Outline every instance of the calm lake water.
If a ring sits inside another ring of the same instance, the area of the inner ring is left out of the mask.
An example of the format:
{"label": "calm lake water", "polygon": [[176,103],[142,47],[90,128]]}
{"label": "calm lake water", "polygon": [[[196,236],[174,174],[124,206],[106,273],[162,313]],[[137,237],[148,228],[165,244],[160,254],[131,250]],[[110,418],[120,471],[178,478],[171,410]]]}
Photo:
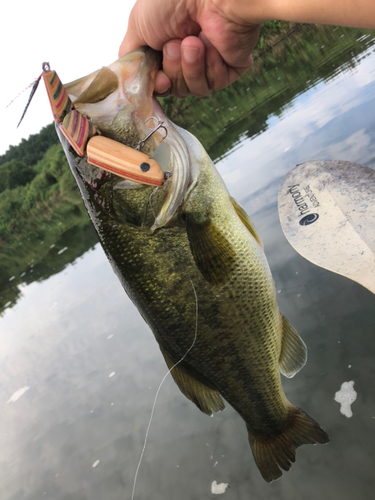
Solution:
{"label": "calm lake water", "polygon": [[[277,210],[277,192],[284,175],[297,164],[314,159],[341,159],[375,167],[375,36],[366,31],[331,28],[299,33],[277,47],[269,58],[227,94],[216,94],[203,114],[199,103],[186,111],[186,127],[200,137],[211,154],[230,191],[249,213],[262,237],[276,284],[280,309],[302,336],[310,351],[306,367],[291,380],[282,378],[287,398],[317,420],[328,433],[332,442],[325,446],[304,446],[298,449],[296,464],[280,480],[269,485],[262,480],[252,457],[243,420],[230,407],[209,419],[182,395],[170,377],[166,379],[159,395],[136,488],[135,499],[207,499],[217,497],[211,493],[211,482],[230,483],[222,498],[241,500],[375,499],[375,296],[349,280],[319,268],[300,257],[286,241],[280,227]],[[57,271],[38,272],[31,262],[23,277],[16,276],[13,282],[20,292],[18,300],[5,308],[0,319],[0,498],[6,500],[130,500],[136,468],[141,453],[155,393],[167,369],[153,335],[123,291],[89,225],[86,251],[74,254],[75,229],[66,232],[51,250],[65,264]],[[349,418],[340,413],[340,406],[333,398],[343,382],[354,381],[357,398],[352,406],[353,416]],[[64,260],[69,251],[74,258],[70,263]]]}

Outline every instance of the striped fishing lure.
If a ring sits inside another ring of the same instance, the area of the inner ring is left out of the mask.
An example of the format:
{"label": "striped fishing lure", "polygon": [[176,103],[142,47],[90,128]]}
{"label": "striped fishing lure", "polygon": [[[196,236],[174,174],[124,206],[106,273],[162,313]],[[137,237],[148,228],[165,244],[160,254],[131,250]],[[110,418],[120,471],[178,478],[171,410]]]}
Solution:
{"label": "striped fishing lure", "polygon": [[98,130],[88,118],[73,108],[65,117],[60,127],[60,129],[78,155],[83,157],[86,153],[86,148],[88,140],[92,137],[99,134]]}
{"label": "striped fishing lure", "polygon": [[43,63],[43,70],[44,70],[42,74],[45,84],[51,107],[55,122],[58,124],[62,122],[66,114],[72,109],[73,105],[63,85],[56,72],[57,71],[50,71],[48,63]]}
{"label": "striped fishing lure", "polygon": [[87,117],[75,109],[63,84],[55,71],[51,71],[48,63],[44,63],[42,76],[45,84],[55,122],[60,126],[60,129],[78,155],[83,157],[86,153],[86,148],[88,140],[99,133],[97,129]]}
{"label": "striped fishing lure", "polygon": [[[50,69],[49,63],[43,63],[43,72],[32,85],[32,90],[19,124],[20,124],[27,110],[41,78],[43,77],[54,119],[61,131],[77,154],[82,157],[88,155],[87,162],[97,166],[120,177],[142,184],[156,186],[161,186],[172,173],[163,170],[157,161],[142,153],[140,149],[156,130],[162,127],[167,135],[167,131],[162,122],[158,122],[157,126],[138,144],[137,150],[107,138],[94,136],[101,136],[100,130],[93,124],[91,120],[76,109],[59,77],[56,72]],[[149,120],[155,117],[150,117],[145,123]]]}

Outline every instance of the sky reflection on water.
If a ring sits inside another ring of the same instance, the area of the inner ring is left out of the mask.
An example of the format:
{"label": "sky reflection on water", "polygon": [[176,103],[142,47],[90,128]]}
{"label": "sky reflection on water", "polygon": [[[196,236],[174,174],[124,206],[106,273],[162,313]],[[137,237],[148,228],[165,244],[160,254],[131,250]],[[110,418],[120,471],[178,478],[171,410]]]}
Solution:
{"label": "sky reflection on water", "polygon": [[[245,138],[217,165],[231,193],[247,210],[261,234],[276,284],[280,309],[301,334],[310,350],[307,365],[294,379],[282,381],[289,399],[319,421],[332,440],[328,446],[305,446],[298,449],[296,464],[282,479],[269,485],[262,480],[251,455],[244,423],[230,407],[210,419],[182,396],[169,376],[160,393],[145,455],[139,475],[135,499],[182,499],[211,498],[211,481],[230,483],[224,498],[249,499],[374,499],[375,400],[374,338],[375,298],[370,292],[342,277],[316,267],[295,253],[282,234],[277,213],[277,193],[282,178],[295,164],[314,159],[344,159],[375,168],[375,51],[371,46],[359,64],[299,94],[280,116],[269,116],[267,130],[251,139]],[[123,291],[100,246],[96,247],[47,280],[23,286],[20,300],[0,317],[1,345],[0,405],[0,498],[8,500],[50,498],[56,500],[115,500],[130,499],[134,476],[156,390],[167,369],[153,336]],[[358,394],[351,418],[344,418],[334,397],[343,382],[351,379]],[[13,394],[28,387],[16,401],[10,401]]]}

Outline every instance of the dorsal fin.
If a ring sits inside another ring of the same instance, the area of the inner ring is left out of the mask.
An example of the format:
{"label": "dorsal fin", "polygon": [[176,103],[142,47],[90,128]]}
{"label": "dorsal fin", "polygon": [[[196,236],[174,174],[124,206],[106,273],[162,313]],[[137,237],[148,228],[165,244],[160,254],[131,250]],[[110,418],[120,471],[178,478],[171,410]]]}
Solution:
{"label": "dorsal fin", "polygon": [[231,197],[230,199],[235,210],[237,214],[241,221],[248,230],[256,240],[262,249],[263,251],[264,247],[264,246],[262,241],[253,223],[248,215],[242,207],[235,199]]}
{"label": "dorsal fin", "polygon": [[[190,400],[205,414],[211,415],[213,411],[216,412],[224,409],[225,407],[221,396],[219,392],[210,388],[193,378],[180,368],[180,366],[176,366],[172,369],[171,374],[175,382],[183,394]],[[171,369],[175,364],[169,356],[161,349],[164,358],[169,369]]]}
{"label": "dorsal fin", "polygon": [[307,358],[307,347],[301,338],[285,317],[281,315],[283,328],[282,331],[282,343],[279,361],[280,369],[281,373],[290,379],[305,365]]}

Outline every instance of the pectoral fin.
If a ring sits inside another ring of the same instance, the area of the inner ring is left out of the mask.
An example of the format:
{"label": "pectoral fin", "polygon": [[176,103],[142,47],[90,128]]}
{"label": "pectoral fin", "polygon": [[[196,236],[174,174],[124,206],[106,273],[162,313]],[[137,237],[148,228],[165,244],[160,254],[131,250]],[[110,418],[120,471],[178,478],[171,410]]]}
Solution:
{"label": "pectoral fin", "polygon": [[196,222],[188,217],[186,221],[187,233],[191,249],[195,262],[201,273],[208,282],[214,285],[223,285],[230,279],[235,261],[235,252],[232,246],[215,224],[209,219],[204,222]]}
{"label": "pectoral fin", "polygon": [[284,316],[282,316],[283,329],[282,334],[282,344],[279,362],[281,373],[290,379],[305,365],[307,358],[307,349],[305,344],[301,338]]}
{"label": "pectoral fin", "polygon": [[253,223],[245,211],[234,198],[231,197],[231,201],[234,208],[237,214],[241,221],[248,230],[256,240],[262,249],[264,249],[264,246],[262,241]]}
{"label": "pectoral fin", "polygon": [[163,355],[167,365],[175,382],[183,394],[190,400],[204,413],[211,415],[213,411],[216,412],[224,409],[225,407],[221,396],[219,392],[206,386],[190,376],[178,366],[174,366],[175,364],[169,356],[161,349]]}

